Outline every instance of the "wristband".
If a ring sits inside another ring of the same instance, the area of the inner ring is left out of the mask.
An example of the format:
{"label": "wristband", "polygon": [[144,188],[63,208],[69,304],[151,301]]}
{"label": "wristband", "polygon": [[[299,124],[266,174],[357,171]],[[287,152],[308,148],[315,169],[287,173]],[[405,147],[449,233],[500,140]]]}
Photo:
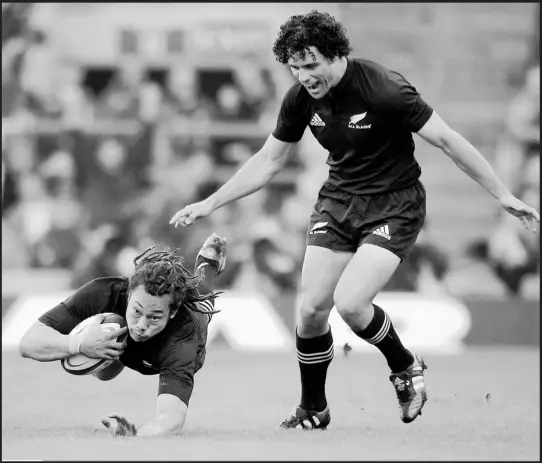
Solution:
{"label": "wristband", "polygon": [[69,353],[72,355],[80,354],[80,347],[84,338],[84,336],[80,334],[76,335],[69,335]]}

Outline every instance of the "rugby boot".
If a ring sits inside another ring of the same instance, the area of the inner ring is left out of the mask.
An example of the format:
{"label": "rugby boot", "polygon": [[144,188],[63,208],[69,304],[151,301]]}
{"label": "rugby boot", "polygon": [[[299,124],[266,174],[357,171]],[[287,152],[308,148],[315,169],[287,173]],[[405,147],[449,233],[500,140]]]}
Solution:
{"label": "rugby boot", "polygon": [[311,430],[316,429],[325,430],[330,422],[330,411],[328,405],[323,411],[319,412],[312,410],[306,410],[298,406],[293,409],[293,411],[278,427],[282,429],[290,429],[299,428],[305,430]]}
{"label": "rugby boot", "polygon": [[226,239],[219,237],[216,233],[212,233],[206,240],[198,253],[195,266],[196,270],[200,268],[202,265],[207,264],[214,268],[217,276],[224,270],[226,261],[226,246],[227,242]]}
{"label": "rugby boot", "polygon": [[415,356],[414,362],[406,370],[391,374],[389,378],[395,388],[399,405],[400,417],[403,422],[408,423],[412,422],[417,416],[422,414],[422,409],[427,399],[427,395],[424,382],[424,371],[427,367],[424,361],[421,357]]}

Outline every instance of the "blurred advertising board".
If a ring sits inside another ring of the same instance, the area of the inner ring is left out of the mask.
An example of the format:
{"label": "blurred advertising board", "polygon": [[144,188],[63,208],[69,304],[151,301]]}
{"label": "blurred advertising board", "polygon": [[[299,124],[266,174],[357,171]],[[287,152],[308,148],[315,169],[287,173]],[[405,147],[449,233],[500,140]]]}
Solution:
{"label": "blurred advertising board", "polygon": [[[374,301],[388,311],[396,329],[406,346],[423,353],[458,354],[470,346],[493,345],[518,345],[539,346],[539,301],[501,301],[475,300],[461,301],[455,298],[411,293],[381,293]],[[286,310],[295,310],[285,306],[277,310],[260,294],[229,291],[217,299],[217,307],[222,312],[215,316],[209,327],[209,346],[220,341],[235,350],[251,352],[273,352],[290,351],[295,348],[295,323],[291,313],[285,314]],[[2,349],[14,349],[23,335],[39,316],[69,296],[71,291],[63,291],[16,297],[3,295]],[[342,348],[347,344],[352,347],[352,352],[375,353],[376,349],[355,336],[333,308],[330,318],[336,348]]]}

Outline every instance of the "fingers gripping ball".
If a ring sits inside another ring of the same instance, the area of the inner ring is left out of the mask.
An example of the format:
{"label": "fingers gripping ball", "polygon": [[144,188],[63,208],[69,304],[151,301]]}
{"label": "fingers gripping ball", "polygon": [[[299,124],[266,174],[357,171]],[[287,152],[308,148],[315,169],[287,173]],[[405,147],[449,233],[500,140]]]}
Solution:
{"label": "fingers gripping ball", "polygon": [[[82,354],[76,354],[65,359],[61,360],[61,364],[65,371],[74,375],[86,375],[98,372],[106,368],[112,364],[115,360],[110,360],[95,358],[90,358]],[[79,324],[70,332],[70,336],[75,335],[80,339],[84,339],[86,333],[95,325],[100,325],[100,329],[107,331],[112,331],[120,329],[126,326],[126,321],[122,316],[112,313],[105,313],[92,316],[84,320]],[[116,342],[123,342],[129,334],[127,332],[116,338]]]}

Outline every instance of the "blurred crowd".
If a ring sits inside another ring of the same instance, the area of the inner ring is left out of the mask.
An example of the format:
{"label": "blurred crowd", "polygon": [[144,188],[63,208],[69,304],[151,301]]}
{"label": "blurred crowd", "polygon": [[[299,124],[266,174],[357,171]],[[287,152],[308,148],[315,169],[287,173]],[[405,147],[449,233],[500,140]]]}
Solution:
{"label": "blurred crowd", "polygon": [[[527,68],[523,86],[511,102],[506,113],[505,126],[498,144],[495,166],[499,175],[518,197],[526,203],[540,210],[540,65],[538,61]],[[469,251],[472,256],[486,263],[503,284],[510,295],[522,295],[526,290],[527,285],[539,287],[540,263],[540,233],[533,234],[525,229],[517,219],[502,211],[497,218],[497,223],[489,237],[471,244]]]}
{"label": "blurred crowd", "polygon": [[277,83],[267,68],[248,56],[237,59],[230,72],[216,73],[201,71],[187,63],[175,63],[169,68],[157,71],[128,55],[107,72],[89,71],[74,64],[59,61],[45,34],[40,31],[26,30],[21,16],[21,25],[3,36],[2,225],[3,269],[30,268],[62,268],[70,271],[72,287],[77,287],[96,277],[131,273],[134,257],[148,247],[157,244],[179,249],[190,269],[205,238],[214,230],[229,239],[228,265],[221,281],[223,287],[262,291],[274,300],[287,290],[294,293],[302,259],[304,223],[300,224],[300,194],[295,186],[295,175],[305,175],[302,163],[298,159],[288,167],[284,178],[258,194],[217,211],[211,218],[188,228],[173,228],[168,221],[180,207],[210,195],[261,146],[275,121],[277,102]]}
{"label": "blurred crowd", "polygon": [[[222,209],[191,227],[174,229],[168,221],[180,207],[208,196],[260,147],[273,128],[285,81],[277,78],[268,67],[249,56],[239,57],[229,72],[211,73],[188,63],[174,63],[168,69],[149,69],[140,61],[128,55],[113,68],[91,70],[59,60],[45,33],[25,27],[25,5],[20,3],[13,10],[9,29],[3,27],[2,36],[2,260],[3,268],[62,268],[70,271],[72,287],[77,287],[95,277],[130,273],[134,257],[148,247],[157,244],[180,249],[190,268],[204,239],[214,230],[229,240],[228,266],[221,280],[223,287],[264,292],[275,305],[294,297],[300,276],[307,219],[318,188],[326,175],[325,159],[314,161],[314,147],[301,145],[295,160],[272,186]],[[529,70],[524,88],[511,105],[508,124],[499,153],[500,173],[529,204],[539,204],[539,117],[539,66]],[[491,238],[471,245],[470,254],[490,266],[512,294],[519,294],[523,277],[539,272],[539,241],[521,230],[519,223],[504,215]],[[450,269],[449,258],[433,244],[426,227],[410,257],[402,264],[386,290],[412,291],[429,290],[446,291],[446,277]],[[313,162],[305,162],[310,151]]]}

